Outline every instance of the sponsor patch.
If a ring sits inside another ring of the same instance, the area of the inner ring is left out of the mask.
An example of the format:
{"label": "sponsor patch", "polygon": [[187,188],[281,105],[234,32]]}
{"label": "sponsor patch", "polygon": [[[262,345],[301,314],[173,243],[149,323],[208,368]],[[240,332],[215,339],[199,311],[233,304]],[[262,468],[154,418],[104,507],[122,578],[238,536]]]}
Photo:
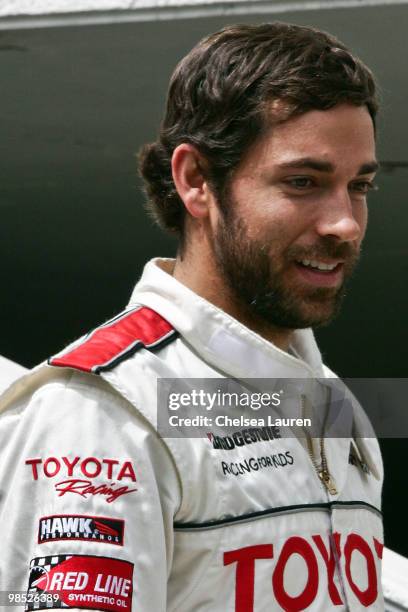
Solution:
{"label": "sponsor patch", "polygon": [[[343,597],[347,596],[346,610],[384,609],[380,602],[381,564],[383,544],[371,535],[365,537],[357,533],[350,532],[342,533],[336,532],[330,535],[318,533],[312,536],[294,535],[281,540],[272,541],[223,552],[224,566],[235,567],[235,612],[254,610],[257,590],[265,579],[268,584],[269,602],[265,597],[263,610],[275,609],[291,611],[299,610],[333,610],[340,606],[344,607]],[[295,574],[288,569],[294,556],[302,559],[302,565]],[[357,554],[361,559],[361,563],[352,558]],[[341,565],[341,582],[339,578],[339,558]],[[261,564],[264,573],[258,574]],[[258,566],[257,559],[263,561]]]}
{"label": "sponsor patch", "polygon": [[[133,564],[127,561],[99,556],[65,554],[34,558],[30,564],[30,573],[28,591],[30,602],[26,606],[26,611],[54,608],[77,608],[102,610],[108,612],[131,612],[132,604],[133,578]],[[47,594],[54,596],[46,601],[39,596]]]}
{"label": "sponsor patch", "polygon": [[100,517],[85,515],[53,515],[40,518],[39,522],[38,541],[39,544],[50,541],[69,540],[88,540],[94,542],[100,542],[123,546],[124,538],[124,521],[119,519],[114,519],[106,517]]}
{"label": "sponsor patch", "polygon": [[[87,499],[94,496],[103,496],[107,503],[112,503],[120,497],[137,491],[137,487],[131,486],[125,483],[136,483],[137,479],[134,466],[131,460],[120,461],[116,459],[89,457],[58,457],[53,456],[44,458],[32,458],[26,459],[25,463],[30,470],[34,481],[45,480],[51,480],[59,497],[69,494]],[[105,482],[94,482],[94,479],[103,479]]]}
{"label": "sponsor patch", "polygon": [[241,476],[249,473],[271,468],[275,469],[288,467],[294,464],[294,458],[290,451],[284,451],[286,452],[260,457],[251,457],[238,462],[229,462],[221,461],[221,466],[223,475],[230,476]]}
{"label": "sponsor patch", "polygon": [[268,442],[276,439],[280,439],[281,435],[279,427],[273,426],[264,426],[266,427],[249,428],[239,431],[237,431],[227,436],[214,435],[213,433],[208,433],[207,436],[214,449],[219,450],[230,450],[259,442]]}

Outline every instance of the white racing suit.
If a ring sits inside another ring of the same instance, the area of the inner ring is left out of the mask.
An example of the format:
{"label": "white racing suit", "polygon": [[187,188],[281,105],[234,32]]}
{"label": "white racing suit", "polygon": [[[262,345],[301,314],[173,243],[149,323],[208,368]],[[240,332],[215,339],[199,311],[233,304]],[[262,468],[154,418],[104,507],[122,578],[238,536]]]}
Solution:
{"label": "white racing suit", "polygon": [[15,380],[23,375],[25,371],[24,367],[0,355],[0,393],[5,389]]}
{"label": "white racing suit", "polygon": [[58,608],[145,612],[267,612],[274,610],[384,610],[381,589],[382,525],[380,507],[382,464],[376,439],[358,436],[358,422],[365,419],[360,407],[355,407],[354,438],[327,438],[324,442],[324,467],[330,475],[325,485],[318,473],[322,468],[322,443],[283,436],[278,427],[259,430],[239,425],[230,436],[215,436],[209,420],[205,437],[163,437],[157,433],[157,379],[197,379],[329,379],[331,373],[323,364],[311,330],[294,331],[290,353],[283,352],[186,288],[166,272],[172,265],[170,260],[149,261],[125,312],[69,347],[12,386],[2,397],[0,420],[0,589],[3,598],[21,598],[27,610]]}

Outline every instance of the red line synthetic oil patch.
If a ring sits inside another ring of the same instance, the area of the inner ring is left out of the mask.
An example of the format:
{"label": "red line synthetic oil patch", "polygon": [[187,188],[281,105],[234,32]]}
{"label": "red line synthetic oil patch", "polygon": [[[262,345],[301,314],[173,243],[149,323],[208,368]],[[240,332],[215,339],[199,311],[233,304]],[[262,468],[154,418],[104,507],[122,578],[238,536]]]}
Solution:
{"label": "red line synthetic oil patch", "polygon": [[40,518],[39,522],[38,539],[39,544],[46,542],[66,540],[76,540],[105,543],[122,546],[124,542],[124,520],[110,518],[85,515],[53,515]]}
{"label": "red line synthetic oil patch", "polygon": [[30,573],[27,597],[28,604],[26,606],[26,611],[55,608],[80,608],[90,610],[94,609],[109,612],[131,612],[132,606],[133,578],[133,563],[122,560],[98,556],[65,554],[34,558],[30,564]]}

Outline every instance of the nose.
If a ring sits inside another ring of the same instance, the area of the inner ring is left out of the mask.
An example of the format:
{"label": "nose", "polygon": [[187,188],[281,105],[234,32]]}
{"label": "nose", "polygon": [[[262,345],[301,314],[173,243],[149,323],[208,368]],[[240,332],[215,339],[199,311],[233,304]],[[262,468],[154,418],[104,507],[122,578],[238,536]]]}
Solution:
{"label": "nose", "polygon": [[343,191],[332,194],[321,205],[321,212],[316,226],[317,232],[320,236],[329,236],[334,237],[341,242],[351,242],[362,239],[365,231],[366,221],[366,205],[365,201],[361,200],[357,202],[353,201],[348,190]]}

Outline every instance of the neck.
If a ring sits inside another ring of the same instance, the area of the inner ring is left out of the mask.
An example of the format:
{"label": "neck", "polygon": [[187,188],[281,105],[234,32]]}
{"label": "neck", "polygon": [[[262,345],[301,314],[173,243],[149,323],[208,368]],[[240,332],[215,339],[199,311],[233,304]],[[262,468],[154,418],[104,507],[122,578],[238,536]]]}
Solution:
{"label": "neck", "polygon": [[276,327],[253,315],[246,304],[242,304],[232,293],[230,289],[214,265],[209,266],[207,257],[182,257],[177,256],[173,272],[173,276],[190,289],[231,316],[250,329],[282,350],[288,351],[293,330]]}

